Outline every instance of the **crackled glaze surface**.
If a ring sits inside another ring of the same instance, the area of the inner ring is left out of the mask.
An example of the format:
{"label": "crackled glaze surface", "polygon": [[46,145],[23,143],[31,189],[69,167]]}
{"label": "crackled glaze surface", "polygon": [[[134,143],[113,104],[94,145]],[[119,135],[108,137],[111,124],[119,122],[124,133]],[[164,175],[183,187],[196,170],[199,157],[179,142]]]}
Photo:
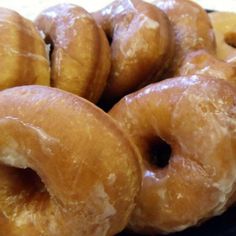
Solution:
{"label": "crackled glaze surface", "polygon": [[0,92],[0,219],[0,234],[12,236],[32,235],[53,236],[60,236],[95,235],[99,236],[113,235],[121,231],[126,225],[130,214],[134,207],[134,199],[140,186],[140,170],[137,153],[125,135],[108,115],[88,102],[74,95],[52,88],[40,86],[24,86]]}
{"label": "crackled glaze surface", "polygon": [[215,54],[215,38],[211,24],[208,16],[205,10],[199,5],[189,0],[155,0],[151,3],[158,7],[166,13],[173,27],[174,33],[175,49],[176,47],[174,59],[172,65],[169,69],[170,76],[175,76],[177,70],[185,56],[189,53],[196,50],[203,49],[212,54]]}
{"label": "crackled glaze surface", "polygon": [[59,88],[71,92],[87,99],[93,102],[97,102],[101,95],[105,87],[110,69],[110,52],[109,45],[104,33],[89,13],[81,7],[71,4],[61,4],[50,7],[41,12],[35,21],[37,28],[45,34],[45,41],[51,45],[51,86]]}
{"label": "crackled glaze surface", "polygon": [[[137,232],[149,233],[168,232],[180,231],[208,218],[221,213],[228,207],[229,202],[233,203],[231,197],[235,193],[236,174],[236,137],[235,133],[236,127],[236,89],[224,80],[198,76],[188,76],[168,80],[148,86],[122,99],[119,103],[115,105],[109,113],[128,133],[141,153],[144,162],[143,169],[143,184],[136,208],[130,222],[130,227]],[[152,158],[149,145],[153,142],[158,143],[158,139],[163,140],[171,146],[172,151],[168,165],[164,168],[159,168],[152,164]]]}
{"label": "crackled glaze surface", "polygon": [[168,18],[164,13],[154,6],[139,0],[119,0],[112,3],[103,9],[93,14],[96,20],[103,28],[111,42],[112,63],[109,79],[103,97],[105,101],[116,101],[123,96],[152,81],[157,81],[164,70],[165,71],[168,67],[169,63],[171,62],[174,50],[174,45],[171,27]]}

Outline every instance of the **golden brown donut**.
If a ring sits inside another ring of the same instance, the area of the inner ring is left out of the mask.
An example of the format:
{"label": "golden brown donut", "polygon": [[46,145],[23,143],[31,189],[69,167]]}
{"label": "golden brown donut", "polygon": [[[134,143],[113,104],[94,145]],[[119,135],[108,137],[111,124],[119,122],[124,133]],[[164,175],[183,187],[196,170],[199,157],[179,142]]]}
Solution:
{"label": "golden brown donut", "polygon": [[78,236],[82,235],[89,236],[111,236],[122,230],[126,225],[134,205],[134,199],[140,187],[141,177],[140,167],[137,153],[127,137],[109,116],[89,102],[75,95],[57,89],[44,86],[21,86],[0,92],[0,224],[1,235],[16,236],[28,235],[32,236]]}
{"label": "golden brown donut", "polygon": [[183,58],[190,52],[200,49],[204,49],[211,54],[215,54],[215,39],[213,30],[208,15],[202,7],[195,3],[189,0],[155,0],[151,3],[158,7],[166,13],[171,23],[174,30],[175,48],[176,48],[174,58],[172,65],[169,69],[169,73],[171,76],[175,75],[176,71],[182,62]]}
{"label": "golden brown donut", "polygon": [[[137,205],[132,215],[130,226],[134,231],[149,234],[153,234],[161,232],[167,233],[182,230],[223,212],[228,204],[232,195],[236,189],[236,113],[236,88],[226,81],[202,76],[187,76],[166,80],[146,87],[125,97],[113,107],[109,113],[130,136],[142,156],[143,162],[143,185],[137,201]],[[161,158],[164,162],[160,163]]]}
{"label": "golden brown donut", "polygon": [[213,26],[214,32],[216,37],[217,51],[217,56],[221,59],[231,63],[234,63],[236,66],[236,13],[226,12],[215,12],[209,14],[211,22]]}
{"label": "golden brown donut", "polygon": [[0,7],[0,30],[1,34],[0,41],[0,54],[1,58],[0,63],[1,78],[0,83],[0,90],[7,88],[16,86],[33,84],[48,85],[50,84],[50,79],[49,62],[47,57],[46,48],[42,38],[39,33],[34,26],[32,22],[26,19],[16,12],[12,10]]}
{"label": "golden brown donut", "polygon": [[231,64],[218,59],[204,50],[198,50],[187,54],[183,61],[181,66],[178,69],[176,75],[180,76],[193,75],[197,74],[198,75],[202,75],[209,76],[221,79],[227,80],[235,84],[236,86],[236,67]]}
{"label": "golden brown donut", "polygon": [[139,0],[116,0],[101,10],[93,14],[96,20],[103,28],[111,42],[112,60],[112,66],[107,86],[104,93],[103,98],[104,101],[109,102],[117,100],[128,93],[149,82],[154,80],[158,80],[162,72],[167,68],[172,58],[174,50],[173,49],[174,44],[172,34],[172,30],[168,19],[162,11],[150,4]]}
{"label": "golden brown donut", "polygon": [[97,102],[104,90],[110,69],[110,50],[108,42],[104,33],[89,13],[82,8],[78,6],[70,4],[59,4],[49,8],[40,13],[35,22],[38,28],[46,34],[46,42],[50,43],[52,48],[51,61],[52,72],[51,72],[52,86],[74,93],[87,99],[93,102]]}

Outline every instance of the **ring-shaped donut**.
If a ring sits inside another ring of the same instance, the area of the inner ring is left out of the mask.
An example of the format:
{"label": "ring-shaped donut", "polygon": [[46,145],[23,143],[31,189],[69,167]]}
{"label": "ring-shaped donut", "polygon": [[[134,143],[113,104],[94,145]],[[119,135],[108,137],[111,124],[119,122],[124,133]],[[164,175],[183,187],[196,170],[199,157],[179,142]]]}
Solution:
{"label": "ring-shaped donut", "polygon": [[209,77],[193,76],[187,76],[167,80],[151,85],[125,97],[111,109],[110,114],[130,136],[142,156],[143,162],[143,185],[137,201],[137,205],[131,217],[130,226],[132,230],[143,233],[152,234],[161,232],[168,233],[176,231],[180,231],[221,213],[234,201],[232,197],[235,192],[236,180],[236,132],[236,88],[226,81]]}
{"label": "ring-shaped donut", "polygon": [[77,96],[58,89],[42,86],[24,86],[0,91],[0,222],[0,234],[18,236],[27,235],[34,236],[38,235],[49,236],[72,236],[83,235],[90,236],[113,235],[121,231],[126,225],[134,205],[134,200],[141,183],[140,167],[135,150],[127,137],[109,116],[89,102]]}

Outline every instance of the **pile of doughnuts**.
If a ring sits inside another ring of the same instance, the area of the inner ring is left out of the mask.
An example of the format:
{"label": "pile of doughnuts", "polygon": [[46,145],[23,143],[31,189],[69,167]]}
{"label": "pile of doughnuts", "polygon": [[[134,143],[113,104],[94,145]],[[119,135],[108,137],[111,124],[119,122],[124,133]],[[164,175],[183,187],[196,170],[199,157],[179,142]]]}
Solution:
{"label": "pile of doughnuts", "polygon": [[71,4],[58,4],[42,11],[33,23],[12,10],[0,7],[0,79],[0,186],[0,235],[17,236],[113,236],[125,229],[137,233],[147,235],[165,234],[180,231],[199,224],[225,211],[236,202],[236,17],[236,13],[215,12],[209,14],[200,6],[189,0],[155,0],[150,3],[139,0],[116,0],[102,9],[91,14],[79,6]]}

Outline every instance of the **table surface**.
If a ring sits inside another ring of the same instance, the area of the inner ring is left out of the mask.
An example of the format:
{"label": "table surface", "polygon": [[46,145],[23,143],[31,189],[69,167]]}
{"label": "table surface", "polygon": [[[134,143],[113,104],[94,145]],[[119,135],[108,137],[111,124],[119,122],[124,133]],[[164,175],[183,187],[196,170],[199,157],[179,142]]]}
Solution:
{"label": "table surface", "polygon": [[[98,1],[90,0],[32,0],[25,0],[21,1],[17,0],[1,0],[0,5],[0,6],[5,7],[7,7],[13,9],[17,11],[24,16],[31,19],[34,19],[40,11],[48,7],[58,3],[65,2],[75,3],[75,4],[79,5],[89,11],[93,11],[97,10],[101,8],[113,0],[96,0]],[[194,1],[199,3],[200,5],[206,9],[209,9],[221,11],[235,11],[236,13],[236,0],[227,0],[221,1],[223,0],[194,0]],[[152,1],[150,0],[145,0],[148,1]]]}

